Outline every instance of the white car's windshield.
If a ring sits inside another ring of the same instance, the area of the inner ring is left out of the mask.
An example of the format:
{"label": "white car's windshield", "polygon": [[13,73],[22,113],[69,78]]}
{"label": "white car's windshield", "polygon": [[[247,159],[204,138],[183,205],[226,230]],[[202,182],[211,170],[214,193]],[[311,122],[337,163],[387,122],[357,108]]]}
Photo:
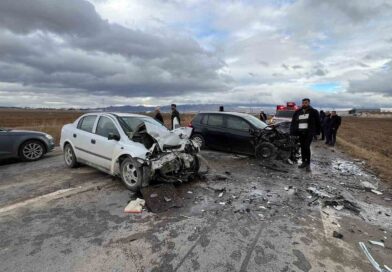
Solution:
{"label": "white car's windshield", "polygon": [[248,115],[244,116],[244,118],[256,127],[262,129],[263,129],[267,127],[267,124],[255,117],[251,115]]}
{"label": "white car's windshield", "polygon": [[128,136],[130,132],[131,133],[135,133],[139,125],[143,123],[149,123],[153,125],[157,126],[161,128],[168,129],[159,122],[150,117],[146,117],[126,116],[119,116],[118,119],[124,131]]}

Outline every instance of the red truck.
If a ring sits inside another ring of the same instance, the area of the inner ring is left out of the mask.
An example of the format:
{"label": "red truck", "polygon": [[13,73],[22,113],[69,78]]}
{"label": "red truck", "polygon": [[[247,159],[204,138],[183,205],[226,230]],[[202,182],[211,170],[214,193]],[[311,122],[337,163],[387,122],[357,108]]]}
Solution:
{"label": "red truck", "polygon": [[291,121],[294,113],[299,107],[297,106],[295,102],[287,102],[286,105],[277,105],[275,114],[271,120],[271,124],[275,124],[280,123],[286,121]]}

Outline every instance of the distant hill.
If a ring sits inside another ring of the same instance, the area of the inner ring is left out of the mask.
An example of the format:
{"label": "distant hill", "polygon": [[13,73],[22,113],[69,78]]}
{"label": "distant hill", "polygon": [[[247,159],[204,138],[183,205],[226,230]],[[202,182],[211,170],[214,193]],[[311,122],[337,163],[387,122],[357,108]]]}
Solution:
{"label": "distant hill", "polygon": [[[224,104],[224,110],[227,111],[254,112],[258,112],[261,110],[271,113],[275,111],[275,106],[267,105],[243,104]],[[123,106],[110,106],[105,108],[87,109],[83,109],[89,111],[98,111],[121,112],[129,112],[133,113],[140,112],[150,112],[155,110],[155,107],[147,106],[136,106],[127,105]],[[177,109],[181,112],[189,112],[212,111],[217,111],[222,104],[184,104],[182,105],[177,105]],[[171,108],[169,104],[164,106],[160,106],[161,112],[170,112]]]}

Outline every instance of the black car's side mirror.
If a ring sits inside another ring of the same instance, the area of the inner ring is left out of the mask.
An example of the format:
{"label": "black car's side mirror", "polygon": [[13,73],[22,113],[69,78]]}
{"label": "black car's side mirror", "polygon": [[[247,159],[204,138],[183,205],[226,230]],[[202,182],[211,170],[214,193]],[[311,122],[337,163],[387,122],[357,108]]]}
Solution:
{"label": "black car's side mirror", "polygon": [[255,134],[255,130],[253,128],[249,128],[249,131],[250,135],[254,135]]}
{"label": "black car's side mirror", "polygon": [[109,133],[108,136],[108,140],[114,140],[119,141],[120,140],[120,136],[116,134],[112,133]]}

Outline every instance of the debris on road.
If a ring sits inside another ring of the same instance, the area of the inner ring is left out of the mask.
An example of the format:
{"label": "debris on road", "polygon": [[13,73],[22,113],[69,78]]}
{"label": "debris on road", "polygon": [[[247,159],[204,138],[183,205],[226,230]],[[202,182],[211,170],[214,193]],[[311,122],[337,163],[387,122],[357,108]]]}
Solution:
{"label": "debris on road", "polygon": [[369,240],[368,242],[373,245],[377,245],[383,247],[385,247],[384,243],[379,241],[377,241]]}
{"label": "debris on road", "polygon": [[173,184],[165,183],[147,187],[141,189],[141,193],[146,203],[147,208],[152,212],[157,213],[166,211],[171,208],[179,207],[183,207],[183,202],[181,198],[177,194],[176,190]]}
{"label": "debris on road", "polygon": [[127,213],[141,213],[143,208],[145,204],[145,200],[138,198],[136,200],[130,201],[126,207],[124,208],[124,212]]}
{"label": "debris on road", "polygon": [[333,237],[339,239],[343,239],[343,234],[340,233],[336,231],[333,231]]}
{"label": "debris on road", "polygon": [[365,190],[375,190],[378,188],[375,185],[367,181],[363,181],[362,180],[361,185]]}
{"label": "debris on road", "polygon": [[383,193],[377,190],[372,189],[371,192],[372,192],[377,195],[382,195]]}
{"label": "debris on road", "polygon": [[368,259],[375,269],[379,272],[392,272],[388,266],[384,265],[385,269],[384,269],[377,263],[368,250],[366,246],[363,242],[359,242],[359,244],[364,253]]}

